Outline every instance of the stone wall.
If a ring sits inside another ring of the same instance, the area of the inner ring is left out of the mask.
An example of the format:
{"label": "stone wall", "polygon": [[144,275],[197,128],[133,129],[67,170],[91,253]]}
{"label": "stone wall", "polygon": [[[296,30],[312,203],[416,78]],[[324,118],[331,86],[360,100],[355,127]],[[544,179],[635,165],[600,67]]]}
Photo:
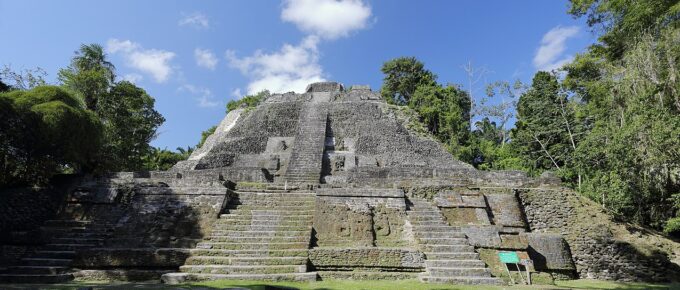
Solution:
{"label": "stone wall", "polygon": [[[57,208],[49,208],[50,203],[37,203],[36,198],[45,198],[40,194],[30,194],[23,202],[34,202],[35,214],[28,214],[24,209],[2,212],[12,219],[32,219],[25,222],[22,229],[42,224],[46,219],[77,220],[89,221],[94,225],[105,226],[110,237],[97,247],[77,252],[73,265],[82,270],[74,274],[78,279],[131,280],[157,279],[164,273],[176,271],[188,256],[188,249],[194,247],[211,229],[213,223],[234,195],[229,188],[230,184],[217,172],[205,171],[201,174],[173,172],[125,172],[81,179],[77,186],[61,191],[60,200],[54,202]],[[38,245],[49,242],[49,232],[35,231],[44,239],[25,238],[26,235],[12,234],[9,238],[13,243],[28,240]],[[30,251],[30,247],[3,246],[3,256],[18,258]],[[2,195],[14,202],[8,203],[18,208],[16,200]]]}
{"label": "stone wall", "polygon": [[519,196],[525,211],[531,230],[536,232],[561,234],[567,241],[580,278],[584,278],[626,281],[658,281],[677,280],[680,275],[680,266],[671,262],[673,251],[679,249],[680,245],[655,234],[627,225],[616,223],[596,205],[567,189],[561,188],[518,189]]}
{"label": "stone wall", "polygon": [[69,187],[70,187],[79,180],[80,176],[61,175],[54,177],[51,186],[43,188],[12,188],[0,190],[0,233],[6,233],[14,231],[22,231],[33,230],[40,226],[45,220],[53,218],[64,204]]}
{"label": "stone wall", "polygon": [[0,190],[0,267],[13,264],[26,254],[47,241],[46,237],[39,227],[47,220],[55,218],[60,209],[64,206],[68,190],[80,180],[80,176],[68,175],[59,175],[54,177],[50,186],[43,188],[13,188]]}
{"label": "stone wall", "polygon": [[396,271],[421,272],[424,268],[424,253],[413,249],[391,248],[370,248],[314,248],[309,251],[309,259],[315,270],[344,270],[348,271],[357,270]]}
{"label": "stone wall", "polygon": [[340,188],[342,189],[318,189],[313,229],[314,227],[316,245],[323,247],[327,246],[360,247],[383,246],[387,247],[404,245],[408,243],[404,238],[405,203],[403,191],[395,189]]}

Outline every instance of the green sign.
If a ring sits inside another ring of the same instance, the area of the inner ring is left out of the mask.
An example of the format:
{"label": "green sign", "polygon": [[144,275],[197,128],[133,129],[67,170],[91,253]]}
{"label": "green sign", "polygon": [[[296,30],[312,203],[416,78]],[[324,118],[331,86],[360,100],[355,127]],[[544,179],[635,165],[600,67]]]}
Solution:
{"label": "green sign", "polygon": [[519,263],[519,258],[516,252],[499,252],[498,255],[501,262],[502,263],[508,263],[512,264]]}

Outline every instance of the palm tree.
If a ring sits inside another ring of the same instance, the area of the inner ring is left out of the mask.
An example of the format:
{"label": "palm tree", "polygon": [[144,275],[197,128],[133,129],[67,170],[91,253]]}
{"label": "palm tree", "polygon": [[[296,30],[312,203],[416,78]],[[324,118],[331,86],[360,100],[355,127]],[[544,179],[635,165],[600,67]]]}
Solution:
{"label": "palm tree", "polygon": [[108,79],[113,82],[115,78],[115,66],[106,59],[106,55],[102,46],[95,43],[93,44],[82,44],[79,51],[76,52],[76,56],[72,59],[76,69],[82,71],[96,70],[103,69]]}

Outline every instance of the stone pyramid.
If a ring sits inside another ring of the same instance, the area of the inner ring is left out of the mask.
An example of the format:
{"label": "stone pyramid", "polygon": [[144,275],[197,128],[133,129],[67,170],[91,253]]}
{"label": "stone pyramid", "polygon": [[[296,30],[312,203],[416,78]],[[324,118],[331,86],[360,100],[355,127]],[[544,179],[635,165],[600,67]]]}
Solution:
{"label": "stone pyramid", "polygon": [[[505,284],[527,278],[521,274],[530,271],[535,281],[550,282],[554,280],[582,277],[603,279],[661,281],[680,276],[680,268],[670,260],[675,254],[664,249],[680,249],[677,243],[661,238],[636,238],[627,228],[610,220],[600,207],[561,186],[558,177],[530,178],[518,171],[479,171],[453,157],[421,128],[410,110],[388,104],[366,86],[352,86],[347,89],[335,81],[310,84],[305,93],[273,94],[256,107],[231,110],[204,145],[169,171],[121,172],[100,176],[65,176],[46,190],[16,189],[0,194],[0,282],[51,283],[72,280],[159,280],[171,284],[185,281],[223,279],[274,280],[359,279],[416,279],[431,283],[474,284]],[[507,271],[497,256],[502,252],[514,252],[520,260]]]}
{"label": "stone pyramid", "polygon": [[256,108],[238,109],[230,112],[219,125],[214,134],[207,139],[204,146],[195,151],[188,160],[175,165],[175,170],[194,170],[219,169],[231,180],[284,183],[335,184],[359,184],[393,182],[421,178],[451,178],[470,174],[475,170],[469,165],[456,160],[439,144],[424,134],[419,135],[408,128],[418,126],[406,110],[386,104],[377,92],[373,92],[366,86],[352,86],[346,91],[341,84],[330,82],[310,84],[304,94],[289,93],[272,95]]}

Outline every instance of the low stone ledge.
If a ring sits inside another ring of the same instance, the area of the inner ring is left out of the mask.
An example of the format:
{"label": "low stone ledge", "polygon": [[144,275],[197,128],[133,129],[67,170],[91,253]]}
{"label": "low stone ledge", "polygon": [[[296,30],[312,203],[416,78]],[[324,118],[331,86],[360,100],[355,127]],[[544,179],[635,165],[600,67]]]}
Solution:
{"label": "low stone ledge", "polygon": [[317,190],[317,196],[342,197],[370,197],[393,198],[404,198],[405,195],[403,190],[399,189],[381,188],[323,188]]}
{"label": "low stone ledge", "polygon": [[92,248],[79,251],[78,252],[73,262],[73,266],[87,269],[92,268],[127,267],[144,267],[151,268],[155,267],[162,268],[175,268],[181,266],[190,255],[189,249],[175,248],[161,248],[157,249],[153,248]]}
{"label": "low stone ledge", "polygon": [[104,270],[82,270],[73,272],[73,276],[76,281],[152,281],[156,281],[160,280],[162,275],[176,271],[171,269],[161,270],[135,269],[106,269]]}
{"label": "low stone ledge", "polygon": [[387,248],[367,248],[316,248],[309,250],[309,258],[313,266],[328,269],[343,269],[348,267],[371,268],[378,269],[383,268],[393,270],[421,269],[424,268],[424,253],[413,249]]}
{"label": "low stone ledge", "polygon": [[318,271],[318,274],[321,279],[333,279],[356,280],[398,280],[413,279],[417,278],[420,272],[391,272],[369,271]]}

